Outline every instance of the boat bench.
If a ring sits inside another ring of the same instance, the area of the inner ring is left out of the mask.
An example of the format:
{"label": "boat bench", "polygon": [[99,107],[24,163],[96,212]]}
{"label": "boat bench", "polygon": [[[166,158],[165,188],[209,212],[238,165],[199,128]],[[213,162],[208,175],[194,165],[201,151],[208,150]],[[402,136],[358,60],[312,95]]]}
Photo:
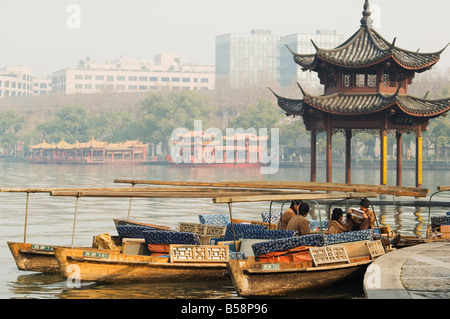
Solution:
{"label": "boat bench", "polygon": [[445,215],[443,216],[432,216],[431,219],[431,223],[432,227],[435,227],[439,225],[446,224],[450,224],[450,217],[449,215]]}
{"label": "boat bench", "polygon": [[273,223],[277,224],[279,221],[281,217],[282,213],[281,211],[278,211],[274,212],[265,212],[261,213],[262,221],[265,222],[275,224]]}
{"label": "boat bench", "polygon": [[360,241],[371,240],[373,239],[374,231],[373,229],[367,229],[365,230],[353,231],[341,233],[336,234],[326,235],[326,241],[327,245],[330,245],[351,242]]}
{"label": "boat bench", "polygon": [[227,226],[231,221],[229,215],[225,214],[203,214],[198,216],[201,224],[215,225],[220,226]]}
{"label": "boat bench", "polygon": [[162,230],[149,230],[147,231],[143,231],[144,239],[147,244],[167,244],[200,245],[200,238],[198,234],[190,232],[160,231]]}
{"label": "boat bench", "polygon": [[119,237],[122,238],[144,238],[144,236],[143,232],[145,231],[149,231],[154,230],[154,228],[149,226],[128,225],[117,225],[116,228]]}
{"label": "boat bench", "polygon": [[256,243],[252,245],[252,248],[255,256],[264,255],[273,252],[280,252],[289,250],[299,246],[315,246],[319,247],[329,245],[352,242],[368,240],[373,240],[373,230],[371,229],[329,235],[319,234],[314,234],[274,240]]}
{"label": "boat bench", "polygon": [[[279,230],[268,230],[265,225],[245,224],[238,224],[234,223],[228,225],[224,237],[224,241],[228,241],[242,239],[276,239],[290,237],[297,235],[297,231]],[[234,232],[235,238],[233,235],[233,229],[234,227]]]}

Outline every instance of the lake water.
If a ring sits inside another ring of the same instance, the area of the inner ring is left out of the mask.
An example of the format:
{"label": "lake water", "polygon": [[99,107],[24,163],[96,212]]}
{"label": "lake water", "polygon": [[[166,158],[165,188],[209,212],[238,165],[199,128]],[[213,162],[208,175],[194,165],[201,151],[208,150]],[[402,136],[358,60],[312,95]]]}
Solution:
{"label": "lake water", "polygon": [[[121,285],[82,283],[80,288],[69,288],[65,280],[58,275],[53,275],[19,271],[7,246],[6,241],[23,241],[26,193],[0,193],[0,299],[21,298],[59,299],[74,298],[128,298],[136,299],[141,298],[164,299],[168,298],[213,299],[239,299],[231,283],[206,283],[202,282],[178,283]],[[259,169],[241,170],[237,169],[173,168],[167,166],[139,165],[135,166],[121,165],[54,165],[0,162],[0,188],[61,188],[84,187],[110,187],[129,186],[115,184],[114,179],[131,179],[191,181],[260,180],[287,181],[309,181],[309,170],[300,168],[284,168],[272,175],[261,175]],[[47,194],[30,194],[28,213],[27,242],[52,245],[71,245],[72,233],[75,208],[75,198],[52,197]],[[132,199],[130,220],[161,224],[176,227],[179,222],[198,222],[198,215],[206,213],[229,213],[226,204],[213,204],[211,199],[140,199]],[[127,218],[130,201],[126,198],[82,198],[79,200],[74,246],[90,246],[94,235],[104,233],[117,234],[112,218]],[[400,231],[404,234],[424,235],[428,216],[428,208],[403,207],[397,217]],[[295,298],[360,298],[363,294],[360,283],[354,283],[318,294],[301,294]],[[260,212],[268,211],[269,203],[246,203],[233,205],[233,217],[245,219],[260,219]],[[449,171],[424,171],[423,187],[429,188],[433,192],[438,185],[448,185]],[[379,184],[379,171],[371,169],[354,169],[352,173],[353,183]],[[393,207],[387,206],[380,219],[384,223],[395,227]],[[414,186],[414,171],[404,169],[404,186]],[[335,182],[343,182],[345,172],[341,169],[334,169]],[[389,172],[388,185],[395,185],[395,172]],[[448,208],[433,208],[433,214],[443,214]],[[318,169],[318,181],[324,181],[325,171]],[[449,200],[449,194],[442,193],[433,198]],[[272,210],[279,210],[281,205],[275,203]],[[379,207],[374,208],[379,216]]]}

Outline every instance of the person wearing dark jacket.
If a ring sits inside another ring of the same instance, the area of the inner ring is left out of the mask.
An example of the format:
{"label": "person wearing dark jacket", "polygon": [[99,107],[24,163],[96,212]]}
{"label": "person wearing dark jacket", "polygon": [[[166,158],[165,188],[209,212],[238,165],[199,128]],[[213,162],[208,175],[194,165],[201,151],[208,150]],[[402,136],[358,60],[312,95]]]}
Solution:
{"label": "person wearing dark jacket", "polygon": [[343,222],[343,217],[344,213],[342,209],[338,208],[333,208],[331,219],[328,224],[327,234],[335,234],[342,233],[347,231],[347,227],[346,226]]}
{"label": "person wearing dark jacket", "polygon": [[289,230],[293,230],[297,231],[299,236],[306,235],[310,234],[310,229],[308,220],[306,218],[310,210],[310,206],[306,203],[302,203],[299,207],[298,212],[298,214],[291,218],[288,224],[286,229]]}

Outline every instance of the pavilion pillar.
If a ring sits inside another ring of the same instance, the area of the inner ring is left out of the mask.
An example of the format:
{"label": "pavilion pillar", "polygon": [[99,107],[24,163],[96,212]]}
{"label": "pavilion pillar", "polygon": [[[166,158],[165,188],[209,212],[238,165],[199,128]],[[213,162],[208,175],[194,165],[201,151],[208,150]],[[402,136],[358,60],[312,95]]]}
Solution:
{"label": "pavilion pillar", "polygon": [[345,135],[346,139],[345,160],[345,182],[349,184],[350,182],[351,184],[351,145],[352,133],[351,129],[347,130],[346,129]]}
{"label": "pavilion pillar", "polygon": [[387,134],[386,121],[382,121],[384,122],[380,130],[380,185],[387,185]]}
{"label": "pavilion pillar", "polygon": [[397,132],[396,134],[397,146],[397,157],[396,162],[397,174],[396,176],[397,186],[402,186],[402,140],[402,133]]}
{"label": "pavilion pillar", "polygon": [[317,133],[315,129],[313,128],[311,131],[311,156],[310,178],[311,183],[312,182],[316,182],[317,178],[316,173],[316,156],[317,152],[316,147],[316,139]]}
{"label": "pavilion pillar", "polygon": [[422,155],[423,157],[422,148],[422,147],[421,124],[420,124],[416,130],[416,187],[419,187],[418,188],[422,186]]}
{"label": "pavilion pillar", "polygon": [[329,117],[328,118],[326,132],[326,182],[332,183],[332,134],[333,134]]}

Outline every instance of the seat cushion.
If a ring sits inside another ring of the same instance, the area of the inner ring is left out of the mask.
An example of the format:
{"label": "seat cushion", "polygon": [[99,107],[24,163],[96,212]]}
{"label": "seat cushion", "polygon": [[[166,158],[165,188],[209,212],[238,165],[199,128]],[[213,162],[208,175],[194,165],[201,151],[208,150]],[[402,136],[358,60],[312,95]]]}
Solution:
{"label": "seat cushion", "polygon": [[143,231],[148,231],[153,230],[155,229],[149,226],[128,225],[117,225],[116,228],[119,237],[124,238],[144,238]]}
{"label": "seat cushion", "polygon": [[146,244],[175,244],[196,245],[200,245],[200,239],[198,234],[189,232],[164,231],[150,230],[152,231],[145,231],[143,232]]}

